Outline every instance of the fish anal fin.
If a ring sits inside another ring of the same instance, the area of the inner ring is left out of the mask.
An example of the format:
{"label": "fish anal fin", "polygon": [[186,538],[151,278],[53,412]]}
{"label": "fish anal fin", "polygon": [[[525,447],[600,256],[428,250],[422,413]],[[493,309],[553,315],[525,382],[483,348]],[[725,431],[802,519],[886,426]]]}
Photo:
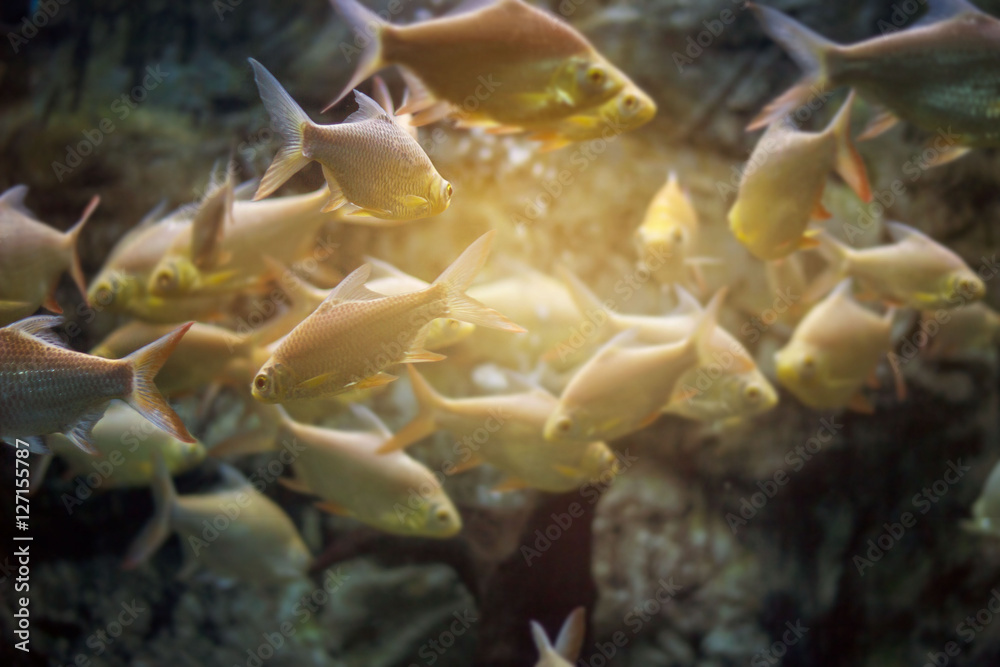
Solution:
{"label": "fish anal fin", "polygon": [[334,211],[346,205],[348,201],[341,188],[335,176],[329,168],[323,165],[322,170],[330,195],[329,198],[320,211],[326,213]]}
{"label": "fish anal fin", "polygon": [[480,466],[486,462],[478,453],[472,453],[469,459],[454,466],[445,471],[445,474],[450,476],[466,472]]}
{"label": "fish anal fin", "polygon": [[930,160],[926,162],[927,168],[939,167],[957,160],[968,154],[973,148],[963,145],[956,145],[937,152],[935,156]]}
{"label": "fish anal fin", "polygon": [[811,214],[811,218],[818,220],[829,220],[833,215],[826,209],[821,200],[821,194],[815,204]]}
{"label": "fish anal fin", "polygon": [[874,407],[868,398],[861,393],[857,393],[851,397],[846,407],[850,410],[856,412],[869,415],[875,412]]}
{"label": "fish anal fin", "polygon": [[428,414],[420,414],[402,428],[376,450],[378,454],[385,454],[401,450],[430,435],[438,428],[432,416]]}
{"label": "fish anal fin", "polygon": [[522,479],[515,477],[508,477],[492,488],[492,491],[498,493],[503,493],[525,489],[529,488],[528,484]]}
{"label": "fish anal fin", "polygon": [[55,295],[56,291],[55,285],[52,290],[48,294],[42,304],[45,309],[57,314],[63,314],[63,309],[57,300]]}
{"label": "fish anal fin", "polygon": [[95,456],[99,453],[93,444],[93,429],[96,424],[103,416],[109,405],[109,402],[104,402],[99,405],[92,408],[83,415],[80,418],[69,430],[64,433],[75,445],[87,453]]}
{"label": "fish anal fin", "polygon": [[854,139],[859,142],[870,140],[881,135],[896,125],[900,119],[890,111],[886,109],[881,109],[868,123],[862,132]]}
{"label": "fish anal fin", "polygon": [[315,495],[315,493],[302,481],[296,478],[284,477],[278,477],[278,483],[291,491],[305,495]]}
{"label": "fish anal fin", "polygon": [[349,386],[352,390],[378,388],[396,380],[398,376],[392,375],[384,372],[380,372],[376,374],[363,379]]}
{"label": "fish anal fin", "polygon": [[327,513],[343,517],[352,517],[353,513],[348,509],[332,501],[321,501],[315,503],[314,506],[318,509]]}
{"label": "fish anal fin", "polygon": [[443,355],[423,349],[410,350],[401,361],[401,363],[411,363],[434,362],[443,360],[447,358],[446,355]]}

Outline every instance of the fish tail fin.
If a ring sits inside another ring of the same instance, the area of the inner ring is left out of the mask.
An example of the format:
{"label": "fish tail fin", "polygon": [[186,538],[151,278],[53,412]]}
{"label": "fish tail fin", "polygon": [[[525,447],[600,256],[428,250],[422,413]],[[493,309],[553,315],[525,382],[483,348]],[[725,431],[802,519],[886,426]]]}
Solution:
{"label": "fish tail fin", "polygon": [[133,369],[132,392],[123,399],[146,419],[178,440],[190,443],[196,442],[179,417],[168,404],[155,385],[154,378],[193,323],[191,322],[181,327],[125,357],[121,362],[127,364]]}
{"label": "fish tail fin", "polygon": [[699,314],[691,334],[691,339],[696,348],[700,364],[712,363],[713,358],[713,350],[711,345],[714,334],[717,327],[720,313],[728,291],[728,287],[722,287],[716,292],[700,314]]}
{"label": "fish tail fin", "polygon": [[540,662],[544,663],[546,658],[550,658],[554,656],[558,656],[556,649],[552,644],[544,628],[536,621],[531,621],[531,627],[533,639],[540,658]]}
{"label": "fish tail fin", "polygon": [[[338,103],[361,83],[381,69],[385,64],[383,56],[383,35],[389,24],[376,14],[355,0],[331,0],[331,4],[337,13],[344,18],[356,34],[360,33],[368,37],[369,41],[362,48],[355,71],[351,79],[336,98],[323,109],[324,113]],[[344,51],[349,63],[352,59],[350,54]]]}
{"label": "fish tail fin", "polygon": [[376,453],[385,454],[404,449],[416,442],[432,434],[437,428],[435,417],[436,410],[445,403],[446,399],[435,390],[412,365],[407,365],[412,390],[417,403],[417,415],[407,424],[380,446]]}
{"label": "fish tail fin", "polygon": [[480,326],[518,333],[526,331],[495,310],[466,295],[465,292],[483,266],[489,254],[497,230],[491,230],[472,243],[436,280],[432,287],[444,286],[448,307],[448,317]]}
{"label": "fish tail fin", "polygon": [[556,639],[555,648],[559,655],[572,663],[576,663],[585,635],[586,629],[585,625],[586,617],[586,609],[581,606],[575,608],[565,620]]}
{"label": "fish tail fin", "polygon": [[151,485],[151,489],[154,501],[154,515],[131,544],[123,562],[123,568],[127,570],[133,569],[150,558],[162,545],[170,535],[170,517],[177,498],[177,493],[162,455],[157,449],[152,452],[154,462],[154,475]]}
{"label": "fish tail fin", "polygon": [[100,203],[100,197],[96,194],[90,201],[78,221],[64,234],[64,240],[70,259],[70,272],[73,280],[86,302],[87,292],[86,279],[81,266],[78,248],[78,240],[81,232],[89,218]]}
{"label": "fish tail fin", "polygon": [[838,283],[848,275],[855,251],[824,229],[815,236],[820,243],[817,249],[824,258],[831,266],[834,275],[833,284]]}
{"label": "fish tail fin", "polygon": [[853,143],[850,134],[851,107],[855,98],[855,93],[852,89],[828,128],[835,135],[836,143],[835,170],[853,190],[861,200],[867,203],[872,200],[872,193],[865,164]]}
{"label": "fish tail fin", "polygon": [[268,196],[309,163],[310,159],[303,154],[303,141],[304,129],[313,123],[304,111],[266,68],[254,59],[250,58],[261,99],[277,131],[285,141],[261,180],[253,200],[257,201]]}
{"label": "fish tail fin", "polygon": [[829,56],[839,48],[838,44],[821,36],[778,10],[750,3],[751,8],[765,32],[783,47],[804,72],[803,80],[769,104],[751,123],[747,129],[751,131],[765,126],[783,117],[818,91],[824,91],[830,87]]}

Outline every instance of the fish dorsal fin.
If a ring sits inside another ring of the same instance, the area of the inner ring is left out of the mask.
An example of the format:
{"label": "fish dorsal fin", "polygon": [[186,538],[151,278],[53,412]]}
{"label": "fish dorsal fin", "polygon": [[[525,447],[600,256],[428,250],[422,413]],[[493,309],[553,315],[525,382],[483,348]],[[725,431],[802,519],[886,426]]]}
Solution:
{"label": "fish dorsal fin", "polygon": [[371,274],[371,264],[363,264],[346,277],[334,288],[330,292],[319,308],[327,308],[341,302],[353,300],[368,300],[384,298],[384,296],[371,291],[365,285]]}
{"label": "fish dorsal fin", "polygon": [[392,122],[388,114],[375,100],[358,90],[354,90],[355,99],[359,108],[348,116],[343,122],[345,124],[361,122],[376,119],[383,119]]}
{"label": "fish dorsal fin", "polygon": [[354,403],[349,406],[352,414],[361,421],[371,426],[386,440],[392,437],[392,433],[382,420],[369,407]]}
{"label": "fish dorsal fin", "polygon": [[196,267],[203,269],[213,266],[218,259],[219,247],[226,228],[233,220],[234,184],[230,173],[224,182],[207,194],[199,205],[192,222],[190,254]]}
{"label": "fish dorsal fin", "polygon": [[575,663],[580,651],[585,636],[585,608],[581,606],[576,608],[568,615],[561,628],[555,643],[555,649],[560,655],[571,663]]}
{"label": "fish dorsal fin", "polygon": [[403,271],[390,263],[380,259],[369,256],[365,256],[364,261],[369,264],[381,274],[387,277],[391,277],[411,281],[423,283],[427,287],[427,283]]}
{"label": "fish dorsal fin", "polygon": [[9,325],[7,328],[30,336],[52,346],[69,349],[68,345],[52,330],[63,323],[63,318],[59,316],[40,315],[27,318]]}
{"label": "fish dorsal fin", "polygon": [[396,111],[396,115],[414,114],[433,107],[438,101],[422,81],[413,73],[404,67],[400,67],[400,72],[405,84],[404,98],[400,106]]}
{"label": "fish dorsal fin", "polygon": [[932,24],[970,14],[975,15],[984,15],[983,12],[973,5],[965,0],[927,0],[927,10],[920,20],[914,23],[911,27],[926,27]]}
{"label": "fish dorsal fin", "polygon": [[509,0],[462,0],[442,16],[449,17],[453,17],[478,11],[495,5],[497,6]]}
{"label": "fish dorsal fin", "polygon": [[884,225],[892,240],[896,243],[900,243],[908,241],[922,243],[926,243],[937,244],[934,240],[918,229],[897,221],[887,221]]}
{"label": "fish dorsal fin", "polygon": [[9,208],[33,217],[33,215],[27,208],[25,202],[25,198],[28,192],[28,186],[22,184],[14,186],[0,194],[0,208]]}

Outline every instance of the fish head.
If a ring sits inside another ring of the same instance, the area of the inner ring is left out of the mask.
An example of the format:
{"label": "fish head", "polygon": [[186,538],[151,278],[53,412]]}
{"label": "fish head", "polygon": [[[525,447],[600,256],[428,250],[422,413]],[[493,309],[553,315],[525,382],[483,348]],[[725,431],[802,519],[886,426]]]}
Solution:
{"label": "fish head", "polygon": [[[773,408],[778,402],[778,396],[774,387],[756,367],[746,372],[725,372],[714,380],[706,387],[699,387],[696,393],[669,407],[669,411],[698,421],[718,421],[751,417],[765,412]],[[701,368],[693,370],[678,382],[679,386],[698,386],[699,376],[705,371]]]}
{"label": "fish head", "polygon": [[99,310],[108,310],[112,312],[121,312],[135,299],[139,297],[141,289],[139,278],[133,274],[118,270],[103,271],[91,284],[87,294],[88,304],[93,308]]}
{"label": "fish head", "polygon": [[183,257],[170,257],[163,260],[152,273],[147,286],[149,293],[159,297],[168,297],[188,293],[194,290],[199,285],[200,271],[191,261]]}
{"label": "fish head", "polygon": [[816,387],[820,386],[824,372],[823,363],[825,358],[819,351],[810,346],[793,341],[775,354],[775,365],[779,382],[784,386],[790,389]]}
{"label": "fish head", "polygon": [[630,131],[647,123],[655,116],[657,109],[655,102],[642,90],[632,83],[604,105],[607,109],[605,116],[607,120],[611,121],[623,131]]}
{"label": "fish head", "polygon": [[278,403],[287,396],[287,392],[294,384],[294,380],[288,367],[280,363],[270,363],[262,367],[252,382],[251,391],[254,398],[265,403]]}
{"label": "fish head", "polygon": [[386,530],[399,534],[443,539],[453,537],[462,529],[461,516],[448,496],[434,483],[434,491],[427,495],[421,490],[419,502],[416,506],[411,504],[388,515],[381,522]]}
{"label": "fish head", "polygon": [[439,318],[432,321],[428,329],[425,347],[430,350],[436,350],[456,344],[471,335],[475,331],[476,325],[449,318]]}
{"label": "fish head", "polygon": [[547,441],[554,442],[578,440],[585,440],[594,429],[588,422],[586,411],[581,408],[560,404],[552,413],[546,421],[543,432],[544,437]]}
{"label": "fish head", "polygon": [[730,381],[724,384],[724,391],[727,399],[735,408],[735,417],[749,417],[759,415],[772,409],[778,404],[778,395],[776,389],[757,368],[747,372],[731,376]]}
{"label": "fish head", "polygon": [[429,189],[427,194],[428,208],[426,215],[430,216],[439,214],[444,211],[449,207],[454,191],[452,184],[434,172]]}
{"label": "fish head", "polygon": [[948,304],[953,304],[960,301],[967,304],[979,301],[985,296],[986,290],[985,284],[981,278],[972,271],[964,267],[950,273],[944,278],[942,295]]}
{"label": "fish head", "polygon": [[450,499],[442,492],[439,497],[428,502],[423,534],[431,537],[446,538],[452,537],[460,532],[462,528],[462,520],[460,514]]}
{"label": "fish head", "polygon": [[555,73],[553,81],[553,89],[558,91],[558,100],[567,107],[567,111],[592,107],[602,103],[619,91],[627,83],[627,77],[595,52],[569,58]]}
{"label": "fish head", "polygon": [[690,231],[682,225],[671,223],[664,227],[652,232],[641,229],[637,232],[637,242],[642,249],[644,255],[648,255],[650,259],[654,258],[661,262],[668,260],[676,260],[671,263],[678,263],[685,257],[687,248],[691,245]]}

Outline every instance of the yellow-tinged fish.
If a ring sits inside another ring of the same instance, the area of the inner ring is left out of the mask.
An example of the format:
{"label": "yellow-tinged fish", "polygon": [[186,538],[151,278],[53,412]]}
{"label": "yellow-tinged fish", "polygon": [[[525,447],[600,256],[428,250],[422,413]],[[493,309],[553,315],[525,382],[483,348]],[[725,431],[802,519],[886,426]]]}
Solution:
{"label": "yellow-tinged fish", "polygon": [[805,405],[819,409],[836,409],[848,407],[869,413],[872,408],[860,391],[865,382],[873,375],[880,361],[891,350],[891,332],[894,310],[890,309],[883,317],[861,306],[851,296],[851,281],[846,279],[822,301],[813,308],[799,324],[787,345],[776,353],[775,360],[779,383],[794,394]]}
{"label": "yellow-tinged fish", "polygon": [[676,382],[693,368],[711,363],[713,356],[710,340],[717,326],[717,318],[725,293],[724,289],[719,291],[698,318],[696,325],[682,341],[656,345],[640,345],[638,330],[630,329],[614,337],[579,369],[561,395],[558,405],[547,420],[544,431],[545,439],[552,441],[573,439],[578,440],[599,438],[610,440],[639,430],[652,423],[675,397]]}
{"label": "yellow-tinged fish", "polygon": [[[542,428],[559,401],[547,391],[536,387],[520,393],[457,399],[446,398],[440,394],[412,367],[408,367],[411,383],[418,407],[418,415],[380,448],[380,452],[398,451],[430,435],[440,429],[445,429],[465,443],[456,445],[454,453],[462,459],[445,465],[444,472],[450,474],[470,469],[484,463],[490,464],[508,476],[500,488],[508,490],[518,488],[533,488],[555,493],[561,493],[576,489],[614,468],[616,459],[604,442],[569,441],[553,443],[545,440]],[[489,433],[486,441],[469,447],[467,436],[483,428]]]}
{"label": "yellow-tinged fish", "polygon": [[700,422],[728,424],[738,424],[773,409],[778,403],[778,395],[775,388],[757,367],[747,371],[734,371],[719,365],[691,369],[678,379],[674,394],[668,402],[663,411]]}
{"label": "yellow-tinged fish", "polygon": [[613,97],[599,106],[584,110],[572,116],[550,123],[546,129],[537,130],[530,135],[529,139],[542,142],[541,151],[557,150],[572,143],[598,139],[610,140],[626,132],[631,131],[651,121],[657,110],[655,102],[643,91],[630,81],[626,86]]}
{"label": "yellow-tinged fish", "polygon": [[687,192],[681,188],[676,173],[671,171],[667,182],[656,194],[648,206],[643,222],[635,234],[635,241],[640,260],[648,267],[655,267],[652,274],[661,284],[671,284],[685,281],[688,275],[688,259],[693,258],[699,235],[699,222],[697,213]]}
{"label": "yellow-tinged fish", "polygon": [[766,32],[785,48],[805,73],[805,79],[769,105],[749,127],[756,129],[782,117],[810,97],[841,86],[851,86],[867,99],[889,110],[876,119],[865,134],[870,138],[886,130],[900,118],[938,135],[933,143],[938,155],[934,162],[940,164],[963,155],[970,146],[1000,146],[1000,131],[997,124],[1000,87],[994,72],[1000,53],[1000,22],[963,0],[927,0],[928,9],[922,19],[906,30],[884,34],[850,45],[835,44],[774,9],[757,6],[753,8]]}
{"label": "yellow-tinged fish", "polygon": [[898,222],[887,222],[885,226],[895,243],[857,250],[850,248],[824,231],[821,235],[824,252],[831,257],[840,276],[852,278],[871,295],[895,306],[906,306],[918,309],[954,308],[979,300],[985,295],[985,284],[973,270],[954,252],[918,230]]}
{"label": "yellow-tinged fish", "polygon": [[803,247],[814,247],[817,243],[806,230],[812,218],[825,219],[831,216],[823,207],[821,200],[829,171],[834,168],[862,200],[868,203],[872,196],[864,163],[850,141],[850,108],[854,98],[853,90],[826,129],[818,133],[800,131],[789,118],[780,120],[771,125],[759,141],[743,171],[737,198],[728,216],[730,228],[738,240],[757,258],[767,260],[782,258]]}
{"label": "yellow-tinged fish", "polygon": [[39,221],[25,206],[24,199],[28,190],[27,186],[19,185],[9,189],[0,196],[0,327],[32,314],[41,306],[59,314],[63,311],[54,297],[54,291],[61,275],[68,270],[83,296],[87,294],[86,284],[77,253],[77,238],[99,202],[98,196],[92,199],[78,222],[65,234]]}
{"label": "yellow-tinged fish", "polygon": [[[179,534],[183,547],[185,564],[177,577],[184,578],[202,567],[216,575],[242,582],[280,583],[304,577],[311,561],[311,555],[294,524],[281,507],[259,491],[235,469],[223,468],[228,487],[211,493],[178,495],[162,457],[157,454],[154,458],[155,472],[152,489],[155,505],[155,515],[132,543],[124,561],[124,568],[132,569],[149,559],[174,531]],[[227,518],[225,529],[206,530],[206,526],[213,527],[220,517]]]}
{"label": "yellow-tinged fish", "polygon": [[374,426],[374,432],[351,432],[311,426],[295,422],[279,406],[281,435],[290,436],[298,454],[293,465],[297,479],[288,485],[304,493],[312,493],[323,500],[317,506],[329,512],[354,518],[385,532],[404,535],[437,538],[450,538],[460,532],[462,525],[461,516],[435,476],[428,468],[402,451],[383,456],[376,452],[392,435],[381,421],[371,412],[355,405],[354,412]]}
{"label": "yellow-tinged fish", "polygon": [[190,323],[120,360],[107,360],[68,349],[52,329],[61,323],[61,317],[36,315],[0,329],[0,439],[33,438],[36,452],[45,450],[36,437],[56,433],[63,433],[77,446],[91,453],[97,453],[92,442],[92,429],[104,414],[113,399],[123,400],[148,420],[177,439],[187,442],[194,441],[177,414],[170,407],[154,385],[154,377],[190,327]]}
{"label": "yellow-tinged fish", "polygon": [[920,330],[926,334],[928,341],[924,347],[924,352],[929,359],[959,359],[978,356],[984,353],[991,356],[995,355],[1000,339],[1000,313],[981,301],[972,304],[944,311],[924,312],[921,316]]}
{"label": "yellow-tinged fish", "polygon": [[[202,254],[195,255],[197,244],[190,243],[185,236],[180,236],[166,252],[151,274],[147,288],[148,292],[158,297],[175,298],[190,294],[231,293],[260,286],[266,282],[269,270],[264,257],[288,266],[306,256],[313,246],[317,232],[330,221],[342,218],[339,214],[322,213],[320,209],[330,196],[325,186],[312,193],[251,202],[239,201],[232,203],[232,223],[224,226],[221,236],[213,247],[202,248]],[[192,225],[197,230],[198,220]],[[214,256],[210,261],[205,255]]]}
{"label": "yellow-tinged fish", "polygon": [[50,437],[47,442],[52,452],[66,462],[72,475],[86,476],[98,472],[101,489],[149,486],[155,476],[153,452],[159,452],[171,474],[180,474],[195,467],[205,459],[206,449],[201,442],[188,443],[177,439],[155,427],[136,412],[121,404],[111,406],[94,428],[92,443],[98,453],[97,457],[87,454],[61,436]]}
{"label": "yellow-tinged fish", "polygon": [[421,126],[451,114],[467,125],[486,125],[501,129],[541,129],[548,124],[601,104],[632,82],[596,51],[583,35],[551,14],[519,0],[500,0],[479,8],[405,26],[391,25],[354,0],[331,0],[334,7],[357,32],[363,32],[370,43],[365,46],[354,76],[333,104],[366,79],[387,65],[396,64],[405,68],[412,97],[399,111],[414,112],[414,123]]}
{"label": "yellow-tinged fish", "polygon": [[355,91],[355,99],[360,108],[338,125],[314,124],[273,76],[257,61],[250,59],[262,100],[284,143],[262,179],[254,200],[264,199],[312,160],[321,163],[329,192],[329,198],[322,211],[333,211],[349,203],[357,208],[349,213],[353,216],[371,216],[382,220],[407,221],[435,215],[448,208],[453,192],[453,186],[441,177],[419,143],[376,102],[359,91]]}
{"label": "yellow-tinged fish", "polygon": [[990,473],[979,496],[972,506],[972,518],[961,522],[961,526],[970,532],[994,536],[1000,536],[1000,464],[996,464]]}
{"label": "yellow-tinged fish", "polygon": [[586,633],[586,611],[584,607],[577,607],[570,614],[563,623],[554,645],[543,628],[537,621],[531,621],[531,629],[534,642],[539,654],[539,658],[534,667],[571,667],[575,665]]}
{"label": "yellow-tinged fish", "polygon": [[[227,374],[227,369],[234,359],[249,358],[257,341],[249,336],[243,336],[227,329],[209,324],[194,323],[156,376],[156,385],[165,396],[172,396],[193,392],[215,382],[234,383],[234,379]],[[175,325],[157,325],[134,320],[114,331],[89,352],[96,356],[109,359],[119,359],[156,340],[173,329]]]}
{"label": "yellow-tinged fish", "polygon": [[337,394],[349,389],[380,386],[397,378],[383,370],[398,363],[436,361],[445,357],[424,349],[428,323],[440,317],[448,317],[478,325],[513,332],[523,332],[521,328],[502,315],[467,296],[464,292],[486,261],[495,231],[490,231],[479,238],[430,286],[421,291],[395,296],[379,295],[364,287],[372,267],[364,265],[345,278],[316,310],[279,343],[272,356],[255,377],[252,388],[253,396],[263,402],[272,403]]}

